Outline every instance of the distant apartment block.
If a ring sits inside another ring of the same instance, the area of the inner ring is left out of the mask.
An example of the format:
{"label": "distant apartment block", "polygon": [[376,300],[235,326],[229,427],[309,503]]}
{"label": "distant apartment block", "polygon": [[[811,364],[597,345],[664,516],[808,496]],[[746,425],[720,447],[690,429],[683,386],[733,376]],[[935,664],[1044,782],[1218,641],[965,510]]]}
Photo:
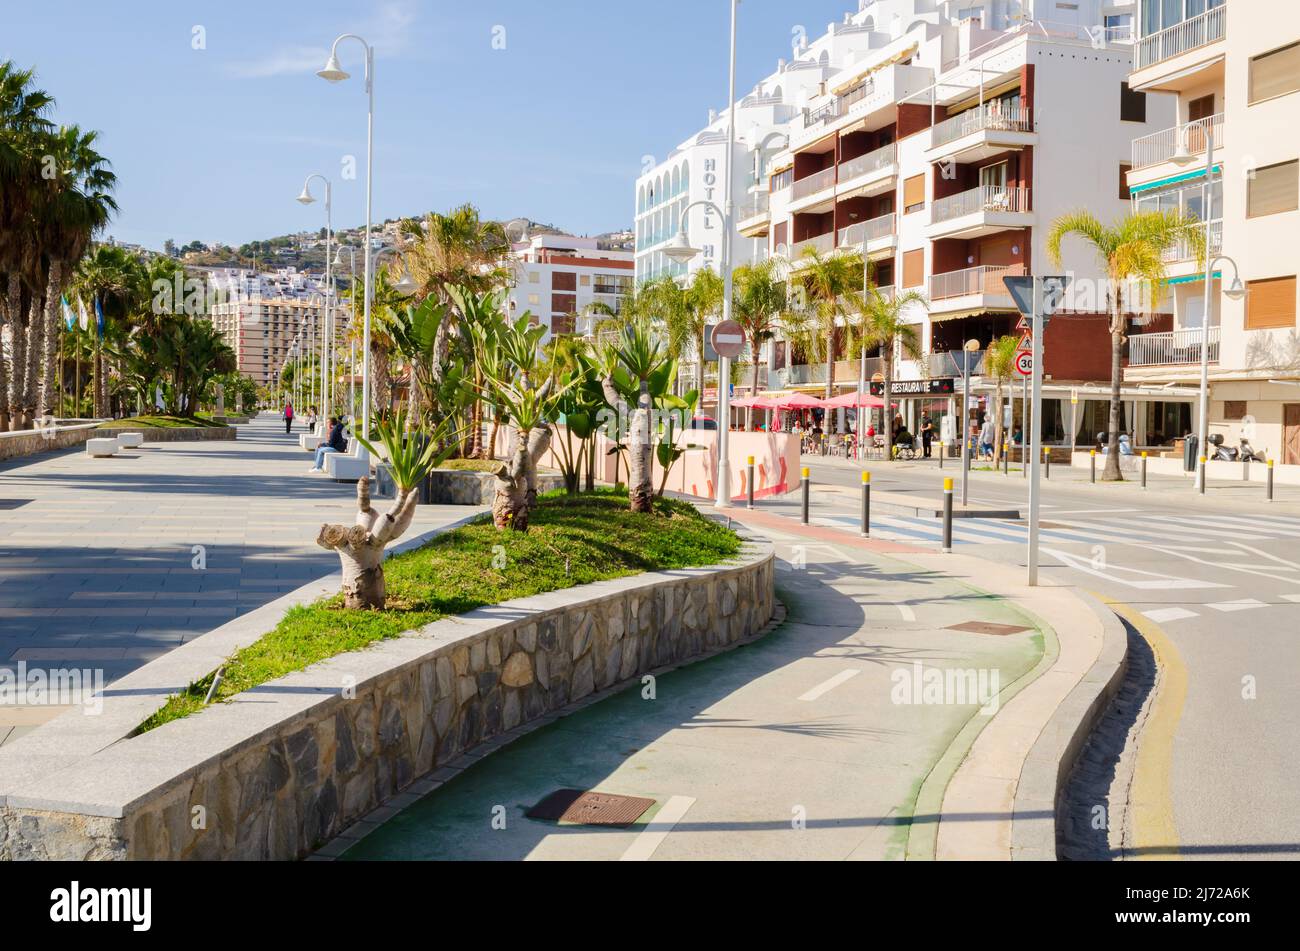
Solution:
{"label": "distant apartment block", "polygon": [[591,323],[592,305],[598,303],[615,313],[621,310],[623,300],[631,291],[634,271],[633,254],[627,251],[599,249],[595,238],[548,234],[536,236],[514,246],[511,258],[515,274],[514,285],[509,289],[508,304],[512,318],[529,311],[548,332],[546,340],[552,335],[585,333]]}

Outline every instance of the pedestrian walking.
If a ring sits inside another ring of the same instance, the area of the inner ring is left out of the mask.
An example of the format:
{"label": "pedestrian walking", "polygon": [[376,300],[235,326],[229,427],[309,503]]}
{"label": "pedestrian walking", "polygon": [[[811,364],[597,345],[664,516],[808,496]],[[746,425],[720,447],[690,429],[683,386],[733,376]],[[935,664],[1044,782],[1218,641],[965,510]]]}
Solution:
{"label": "pedestrian walking", "polygon": [[934,427],[932,421],[927,413],[923,413],[920,431],[924,458],[929,459],[932,455],[932,443],[934,435]]}
{"label": "pedestrian walking", "polygon": [[283,412],[283,416],[286,428],[286,434],[291,434],[291,429],[294,418],[294,409],[291,402],[286,402]]}

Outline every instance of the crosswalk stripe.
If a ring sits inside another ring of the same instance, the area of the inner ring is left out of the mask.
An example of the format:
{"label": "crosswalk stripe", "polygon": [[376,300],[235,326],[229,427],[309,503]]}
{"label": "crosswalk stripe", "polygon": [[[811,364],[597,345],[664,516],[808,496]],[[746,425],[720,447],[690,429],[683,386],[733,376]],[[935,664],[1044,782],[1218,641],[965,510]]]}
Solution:
{"label": "crosswalk stripe", "polygon": [[1236,601],[1215,603],[1206,604],[1206,606],[1215,610],[1225,613],[1229,613],[1268,607],[1264,602],[1254,599],[1244,599]]}
{"label": "crosswalk stripe", "polygon": [[1143,612],[1143,616],[1157,623],[1162,623],[1170,621],[1192,618],[1198,616],[1196,612],[1180,608],[1166,608]]}

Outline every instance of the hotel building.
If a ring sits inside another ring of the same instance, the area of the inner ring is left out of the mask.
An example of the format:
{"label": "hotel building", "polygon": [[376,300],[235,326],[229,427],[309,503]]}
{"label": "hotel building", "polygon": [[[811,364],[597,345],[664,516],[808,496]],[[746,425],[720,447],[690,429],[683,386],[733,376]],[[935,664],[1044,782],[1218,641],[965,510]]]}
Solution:
{"label": "hotel building", "polygon": [[[1228,257],[1213,270],[1208,324],[1210,371],[1209,428],[1233,448],[1244,435],[1256,450],[1284,464],[1300,465],[1300,329],[1297,325],[1297,278],[1300,225],[1300,4],[1257,0],[1137,0],[1135,57],[1128,85],[1137,92],[1168,94],[1176,103],[1176,116],[1165,128],[1134,138],[1128,182],[1135,209],[1177,209],[1209,223],[1211,253]],[[1128,380],[1183,389],[1199,387],[1202,338],[1206,320],[1204,270],[1185,245],[1169,255],[1170,278],[1164,322],[1130,338]],[[1235,301],[1223,293],[1234,278],[1234,266],[1247,293]],[[1213,177],[1206,183],[1207,151],[1213,142]],[[1182,432],[1195,431],[1196,419],[1183,419]]]}

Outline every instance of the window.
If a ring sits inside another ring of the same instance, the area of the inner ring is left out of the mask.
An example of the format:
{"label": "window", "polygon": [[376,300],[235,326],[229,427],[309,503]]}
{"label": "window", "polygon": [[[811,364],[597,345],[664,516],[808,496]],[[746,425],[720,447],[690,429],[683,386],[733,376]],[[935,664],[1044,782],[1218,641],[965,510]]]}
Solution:
{"label": "window", "polygon": [[774,193],[792,184],[793,180],[793,167],[789,167],[773,175],[770,182],[770,191]]}
{"label": "window", "polygon": [[924,252],[922,248],[904,252],[903,259],[903,287],[908,288],[919,286],[924,282]]}
{"label": "window", "polygon": [[533,271],[528,274],[529,282],[535,284],[540,283],[540,272]]}
{"label": "window", "polygon": [[1293,160],[1256,169],[1248,184],[1247,217],[1251,218],[1298,210],[1300,206],[1300,161]]}
{"label": "window", "polygon": [[1250,62],[1248,103],[1252,104],[1300,90],[1300,42],[1252,58]]}
{"label": "window", "polygon": [[918,175],[908,178],[904,182],[904,214],[910,214],[924,207],[925,201],[925,174]]}
{"label": "window", "polygon": [[590,275],[584,274],[579,276],[579,280],[580,286],[590,286],[591,280]]}
{"label": "window", "polygon": [[981,187],[997,192],[1005,192],[1007,185],[1008,163],[1002,162],[980,168],[979,173]]}
{"label": "window", "polygon": [[527,295],[527,302],[529,306],[538,306],[540,303],[540,295],[535,293]]}
{"label": "window", "polygon": [[1120,200],[1129,201],[1131,196],[1128,185],[1127,176],[1131,169],[1131,164],[1127,163],[1120,163],[1119,168],[1119,187],[1118,196]]}
{"label": "window", "polygon": [[1225,421],[1238,421],[1244,419],[1248,414],[1248,406],[1247,401],[1241,400],[1230,400],[1224,402],[1224,417]]}
{"label": "window", "polygon": [[1296,295],[1297,285],[1295,276],[1247,281],[1245,329],[1251,330],[1295,327],[1296,321]]}
{"label": "window", "polygon": [[1140,122],[1146,122],[1146,94],[1141,92],[1134,92],[1126,82],[1121,82],[1121,96],[1120,115],[1121,121]]}

